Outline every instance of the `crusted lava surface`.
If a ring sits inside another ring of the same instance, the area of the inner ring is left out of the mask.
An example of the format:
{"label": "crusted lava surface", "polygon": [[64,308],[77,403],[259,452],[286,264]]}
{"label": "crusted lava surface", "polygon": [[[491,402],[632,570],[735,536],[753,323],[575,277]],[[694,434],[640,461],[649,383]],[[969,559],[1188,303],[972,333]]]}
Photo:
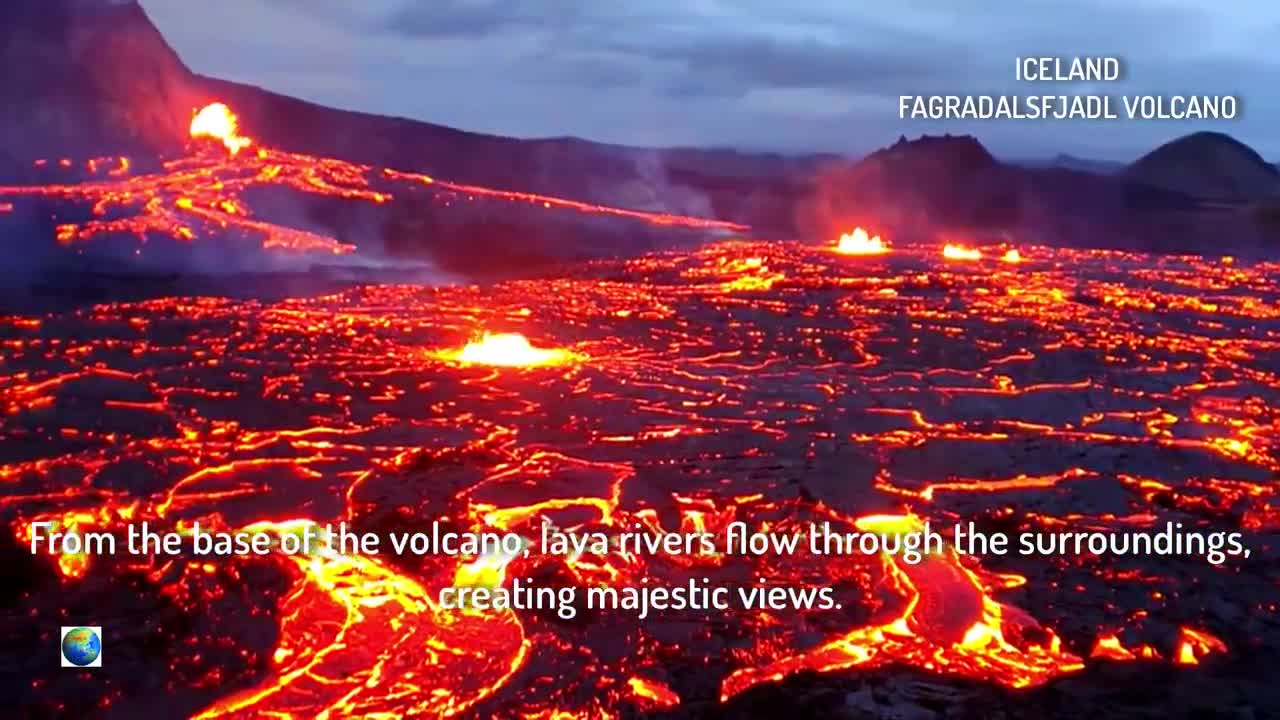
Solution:
{"label": "crusted lava surface", "polygon": [[[477,287],[368,286],[321,297],[276,301],[175,297],[0,319],[0,509],[6,528],[0,626],[6,648],[4,694],[34,716],[409,717],[829,716],[834,717],[1263,717],[1280,712],[1278,691],[1264,680],[1280,654],[1276,550],[1280,421],[1280,265],[1229,260],[1021,247],[1023,262],[948,260],[932,245],[861,258],[796,243],[721,242],[702,249],[591,263],[563,276]],[[950,550],[911,566],[892,556],[552,557],[538,549],[504,567],[505,581],[530,576],[545,584],[677,584],[696,576],[727,584],[832,585],[841,610],[659,614],[641,623],[628,613],[584,612],[571,621],[538,612],[443,610],[434,599],[470,558],[320,554],[247,558],[30,557],[25,527],[42,518],[65,530],[121,532],[127,523],[294,532],[303,523],[343,522],[380,534],[441,523],[460,530],[500,529],[535,537],[543,517],[562,528],[664,532],[723,527],[734,519],[780,531],[821,520],[850,529],[889,515],[1014,532],[1156,530],[1172,520],[1189,530],[1242,532],[1252,555],[1214,566],[1197,556],[960,556]],[[60,619],[103,625],[105,666],[90,673],[58,669],[52,648]],[[560,350],[529,366],[492,366],[460,349],[482,331],[524,334],[508,351]]]}

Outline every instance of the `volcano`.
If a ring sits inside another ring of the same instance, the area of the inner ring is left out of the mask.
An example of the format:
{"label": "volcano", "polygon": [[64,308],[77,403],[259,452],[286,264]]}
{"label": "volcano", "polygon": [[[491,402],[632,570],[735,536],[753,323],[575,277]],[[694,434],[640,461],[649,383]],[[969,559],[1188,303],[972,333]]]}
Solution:
{"label": "volcano", "polygon": [[1200,132],[1179,138],[1163,145],[1140,158],[1125,170],[1126,175],[1153,185],[1157,185],[1198,197],[1203,197],[1225,202],[1248,202],[1280,196],[1280,173],[1254,150],[1225,134],[1212,132]]}

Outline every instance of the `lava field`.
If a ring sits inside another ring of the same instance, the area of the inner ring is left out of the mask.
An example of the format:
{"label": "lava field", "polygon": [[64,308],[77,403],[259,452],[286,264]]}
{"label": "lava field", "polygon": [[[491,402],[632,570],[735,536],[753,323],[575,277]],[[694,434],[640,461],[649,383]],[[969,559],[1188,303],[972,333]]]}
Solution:
{"label": "lava field", "polygon": [[[254,718],[749,716],[785,706],[811,717],[956,717],[1133,716],[1265,717],[1280,708],[1268,670],[1280,656],[1277,471],[1280,464],[1280,265],[1252,261],[1029,247],[884,246],[862,239],[847,246],[739,240],[584,265],[556,276],[479,286],[372,285],[323,296],[271,302],[178,296],[0,318],[0,514],[6,526],[0,632],[17,652],[3,662],[5,696],[35,716]],[[308,523],[345,522],[364,532],[388,533],[440,523],[463,532],[496,529],[536,538],[544,518],[561,528],[610,533],[641,526],[656,535],[744,522],[753,528],[966,522],[1001,532],[1133,532],[1180,522],[1186,531],[1240,531],[1252,553],[1215,566],[1196,556],[1067,555],[963,557],[950,550],[911,566],[892,556],[559,556],[534,550],[497,568],[452,556],[277,555],[218,559],[29,554],[29,523],[46,519],[64,532],[120,532],[129,523],[291,532]],[[434,601],[438,590],[475,571],[557,585],[680,583],[691,579],[834,587],[839,611],[661,612],[642,622],[630,614],[447,610]],[[91,618],[104,627],[105,663],[96,671],[64,672],[53,664],[54,629]],[[913,692],[872,701],[873,688],[849,689],[866,677],[911,678]],[[1132,693],[1149,687],[1141,708],[1083,699],[1102,685]],[[836,697],[824,710],[805,698]]]}

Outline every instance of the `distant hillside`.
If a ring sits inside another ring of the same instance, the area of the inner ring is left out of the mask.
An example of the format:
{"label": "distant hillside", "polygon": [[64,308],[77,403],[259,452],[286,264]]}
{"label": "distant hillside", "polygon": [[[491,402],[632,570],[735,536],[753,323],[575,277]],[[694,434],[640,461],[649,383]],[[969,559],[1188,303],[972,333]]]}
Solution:
{"label": "distant hillside", "polygon": [[1125,164],[1121,162],[1099,160],[1078,157],[1068,154],[1057,154],[1050,163],[1050,167],[1107,175],[1119,172],[1125,168]]}
{"label": "distant hillside", "polygon": [[1102,175],[1110,175],[1122,171],[1126,166],[1124,162],[1099,160],[1061,153],[1049,158],[1024,158],[1009,160],[1010,164],[1032,169],[1058,169],[1078,171]]}
{"label": "distant hillside", "polygon": [[1273,196],[1280,191],[1280,171],[1268,163],[1253,149],[1225,134],[1216,132],[1196,132],[1162,145],[1130,165],[1123,173],[1129,179],[1208,200],[1231,202],[1249,202]]}

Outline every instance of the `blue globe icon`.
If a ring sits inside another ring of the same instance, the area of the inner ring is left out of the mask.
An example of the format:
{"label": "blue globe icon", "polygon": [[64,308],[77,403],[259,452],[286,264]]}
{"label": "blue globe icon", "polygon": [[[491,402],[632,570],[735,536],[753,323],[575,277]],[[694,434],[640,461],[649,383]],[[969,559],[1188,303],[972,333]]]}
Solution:
{"label": "blue globe icon", "polygon": [[79,627],[67,632],[62,641],[62,653],[67,660],[78,666],[88,666],[98,659],[101,652],[101,640],[97,632],[92,629],[84,627]]}

